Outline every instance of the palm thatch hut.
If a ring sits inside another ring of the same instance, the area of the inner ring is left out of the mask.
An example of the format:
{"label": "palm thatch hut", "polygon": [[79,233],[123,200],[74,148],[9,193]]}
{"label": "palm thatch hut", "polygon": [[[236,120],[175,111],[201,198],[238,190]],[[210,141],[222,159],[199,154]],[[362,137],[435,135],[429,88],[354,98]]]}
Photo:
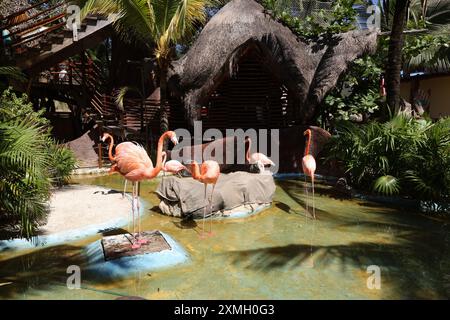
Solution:
{"label": "palm thatch hut", "polygon": [[[179,98],[179,107],[185,109],[185,113],[191,124],[196,120],[203,120],[203,128],[284,128],[299,124],[308,124],[314,116],[317,108],[329,90],[333,88],[341,75],[352,61],[361,55],[376,50],[377,32],[365,31],[353,31],[339,35],[328,41],[305,42],[300,40],[289,29],[273,19],[260,4],[252,0],[233,0],[223,7],[206,25],[190,49],[182,58],[174,62],[169,77],[169,86],[171,93]],[[172,113],[180,112],[172,109]]]}

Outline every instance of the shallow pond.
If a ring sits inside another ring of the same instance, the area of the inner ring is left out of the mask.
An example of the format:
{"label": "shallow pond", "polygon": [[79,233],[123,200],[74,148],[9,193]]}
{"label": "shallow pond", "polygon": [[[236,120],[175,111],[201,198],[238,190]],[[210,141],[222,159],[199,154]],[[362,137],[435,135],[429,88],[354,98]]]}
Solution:
{"label": "shallow pond", "polygon": [[[444,220],[425,216],[407,209],[395,209],[368,202],[336,198],[328,186],[318,185],[316,192],[316,221],[306,218],[303,180],[277,180],[277,189],[272,207],[252,217],[243,219],[214,221],[212,225],[214,236],[206,239],[200,238],[201,223],[164,216],[157,212],[158,198],[154,192],[159,180],[143,183],[140,194],[149,204],[143,222],[143,230],[158,229],[172,236],[186,249],[190,256],[190,261],[182,265],[152,272],[138,272],[124,279],[106,279],[82,273],[81,290],[69,290],[66,285],[68,265],[78,265],[82,268],[87,263],[82,253],[85,246],[99,239],[100,235],[87,238],[81,241],[29,250],[0,252],[0,299],[115,299],[121,296],[138,296],[150,299],[369,299],[450,298],[450,225]],[[93,184],[121,190],[124,179],[117,175],[77,179],[74,183]],[[369,289],[367,267],[377,265],[381,272],[381,289]]]}

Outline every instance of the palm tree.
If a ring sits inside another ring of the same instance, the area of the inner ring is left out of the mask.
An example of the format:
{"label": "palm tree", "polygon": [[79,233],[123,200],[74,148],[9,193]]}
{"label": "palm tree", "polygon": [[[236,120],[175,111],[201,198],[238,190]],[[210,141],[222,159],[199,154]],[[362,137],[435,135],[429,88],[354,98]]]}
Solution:
{"label": "palm tree", "polygon": [[[448,25],[450,22],[450,2],[442,0],[385,0],[382,5],[385,27],[391,30],[389,46],[388,59],[386,69],[386,78],[387,102],[392,109],[398,109],[400,101],[400,73],[403,65],[401,53],[404,41],[404,30],[407,26],[414,29],[428,29],[432,35],[448,35]],[[424,67],[428,69],[441,70],[450,68],[450,62],[448,44],[443,44],[436,40],[434,44],[429,46],[416,56],[405,62],[406,69],[417,67]]]}
{"label": "palm tree", "polygon": [[159,71],[160,92],[161,100],[160,104],[161,130],[163,132],[167,131],[169,127],[169,107],[167,101],[167,76],[169,67],[174,54],[176,45],[188,40],[206,20],[206,8],[213,2],[210,0],[88,0],[82,11],[82,18],[89,12],[94,12],[106,14],[113,13],[117,13],[117,19],[115,25],[117,32],[125,38],[132,38],[145,44],[154,54],[158,63]]}
{"label": "palm tree", "polygon": [[404,36],[403,32],[406,26],[408,8],[410,1],[408,0],[396,0],[394,10],[392,25],[389,43],[388,57],[386,69],[386,88],[387,94],[386,98],[389,106],[392,110],[397,110],[400,105],[400,74],[402,67],[402,51],[404,40]]}

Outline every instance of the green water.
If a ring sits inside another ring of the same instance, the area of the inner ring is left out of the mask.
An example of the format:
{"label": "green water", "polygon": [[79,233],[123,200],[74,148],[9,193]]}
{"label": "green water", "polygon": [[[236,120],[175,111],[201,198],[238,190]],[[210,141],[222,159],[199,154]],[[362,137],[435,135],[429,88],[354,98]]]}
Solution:
{"label": "green water", "polygon": [[[139,272],[125,279],[101,279],[83,273],[83,266],[86,262],[81,250],[88,244],[101,238],[97,236],[62,245],[24,251],[0,253],[0,299],[115,299],[121,296],[138,296],[150,299],[404,299],[413,298],[440,299],[450,297],[449,221],[429,217],[405,210],[398,210],[362,201],[339,199],[332,194],[329,187],[317,185],[315,204],[318,220],[313,221],[305,217],[305,199],[303,182],[298,180],[278,181],[273,206],[260,214],[246,219],[214,221],[212,227],[215,236],[205,239],[199,237],[201,223],[189,222],[181,223],[179,219],[160,215],[157,210],[158,199],[154,193],[158,181],[143,183],[141,194],[150,205],[143,221],[143,230],[158,229],[171,235],[188,251],[192,261],[183,265],[149,273]],[[68,265],[80,265],[82,273],[82,289],[69,291],[66,286],[66,270]],[[121,190],[123,179],[117,176],[86,178],[75,183],[99,185]],[[367,268],[371,265],[378,265],[381,271],[381,289],[367,288]]]}

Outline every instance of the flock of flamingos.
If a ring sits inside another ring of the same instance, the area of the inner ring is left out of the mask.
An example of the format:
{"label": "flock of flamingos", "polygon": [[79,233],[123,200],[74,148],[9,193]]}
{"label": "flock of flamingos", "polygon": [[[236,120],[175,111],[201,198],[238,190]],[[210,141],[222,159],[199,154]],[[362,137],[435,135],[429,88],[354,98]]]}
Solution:
{"label": "flock of flamingos", "polygon": [[[166,139],[170,139],[175,146],[178,142],[175,131],[166,131],[158,140],[156,160],[156,167],[153,163],[146,151],[141,145],[133,142],[122,142],[115,147],[115,154],[113,155],[114,138],[109,134],[105,132],[101,139],[103,143],[110,139],[108,155],[112,165],[108,173],[113,173],[117,172],[125,178],[125,183],[130,180],[132,184],[132,236],[131,245],[132,249],[138,249],[143,245],[149,243],[146,239],[141,237],[139,206],[139,182],[147,179],[150,180],[158,176],[161,171],[176,174],[183,170],[189,171],[194,179],[204,184],[205,188],[205,201],[207,196],[207,188],[208,184],[212,184],[212,191],[209,200],[210,208],[212,201],[212,196],[214,192],[214,188],[220,176],[220,168],[218,162],[211,160],[206,160],[200,166],[195,160],[188,163],[185,166],[176,160],[171,160],[166,163],[167,154],[163,150],[163,146]],[[311,139],[312,134],[309,128],[303,133],[307,138],[306,146],[302,160],[303,173],[311,178],[313,197],[313,216],[315,219],[314,198],[314,175],[316,168],[316,162],[314,158],[310,153]],[[246,138],[249,143],[246,155],[246,159],[249,164],[256,164],[260,169],[267,166],[276,165],[267,156],[261,153],[254,153],[250,155],[251,142],[250,138]],[[135,234],[135,210],[137,211],[138,217],[138,232]],[[204,207],[202,238],[205,236],[205,227],[204,229],[206,210]]]}

